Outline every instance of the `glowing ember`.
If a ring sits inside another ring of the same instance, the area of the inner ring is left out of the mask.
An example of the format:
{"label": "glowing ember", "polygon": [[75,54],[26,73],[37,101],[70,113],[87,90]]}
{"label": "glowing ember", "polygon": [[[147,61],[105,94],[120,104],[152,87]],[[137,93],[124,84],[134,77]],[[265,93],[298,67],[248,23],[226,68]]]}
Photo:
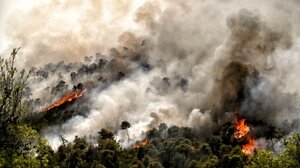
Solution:
{"label": "glowing ember", "polygon": [[148,140],[144,140],[138,143],[133,145],[133,148],[141,148],[139,147],[144,146],[150,143],[149,142]]}
{"label": "glowing ember", "polygon": [[241,139],[246,140],[247,143],[242,146],[242,152],[248,155],[252,155],[255,148],[255,142],[254,138],[251,137],[250,132],[250,127],[245,123],[245,119],[238,120],[237,117],[237,113],[235,113],[234,122],[235,128],[234,137],[237,139]]}
{"label": "glowing ember", "polygon": [[44,110],[42,111],[47,111],[59,106],[60,106],[65,103],[68,102],[70,102],[78,98],[83,96],[83,95],[86,90],[86,89],[82,90],[77,90],[73,92],[70,93],[62,98],[51,106],[47,108]]}

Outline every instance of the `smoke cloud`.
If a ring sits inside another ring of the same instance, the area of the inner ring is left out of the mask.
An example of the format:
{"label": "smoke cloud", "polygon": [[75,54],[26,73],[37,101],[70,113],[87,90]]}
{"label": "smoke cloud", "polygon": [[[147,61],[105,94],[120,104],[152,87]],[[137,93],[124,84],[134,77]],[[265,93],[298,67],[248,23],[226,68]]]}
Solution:
{"label": "smoke cloud", "polygon": [[163,122],[169,125],[173,124],[192,127],[204,137],[209,136],[220,124],[232,121],[233,111],[239,109],[242,116],[247,118],[253,126],[256,136],[260,137],[260,127],[255,127],[255,122],[262,121],[267,125],[283,129],[283,123],[289,124],[289,131],[299,131],[298,123],[299,119],[299,81],[295,80],[299,74],[299,31],[300,3],[296,1],[270,0],[262,1],[219,0],[185,1],[176,0],[158,1],[122,1],[80,1],[56,0],[41,5],[14,17],[8,26],[7,33],[10,39],[23,47],[23,63],[26,68],[34,66],[34,75],[29,79],[28,98],[34,100],[36,109],[52,103],[79,83],[88,88],[86,100],[78,103],[85,104],[86,110],[85,115],[75,115],[64,123],[46,128],[43,133],[53,147],[58,145],[60,134],[71,140],[76,135],[82,136],[95,135],[102,128],[107,128],[115,131],[117,139],[125,146],[129,143],[119,127],[123,120],[129,121],[132,126],[129,130],[130,136],[137,140],[142,139],[145,132]]}

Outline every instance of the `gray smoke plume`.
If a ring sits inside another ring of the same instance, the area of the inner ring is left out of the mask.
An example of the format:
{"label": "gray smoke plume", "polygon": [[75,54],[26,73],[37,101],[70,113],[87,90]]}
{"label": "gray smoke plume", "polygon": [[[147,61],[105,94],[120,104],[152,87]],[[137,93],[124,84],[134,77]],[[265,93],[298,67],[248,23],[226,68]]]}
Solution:
{"label": "gray smoke plume", "polygon": [[232,121],[233,111],[239,109],[242,116],[253,125],[254,132],[259,138],[262,129],[254,124],[263,121],[263,126],[273,126],[283,130],[288,124],[288,132],[299,131],[299,95],[299,81],[295,80],[299,74],[299,31],[300,3],[296,1],[272,0],[260,1],[222,0],[183,1],[177,0],[155,1],[74,1],[67,0],[63,1],[53,1],[36,7],[15,17],[8,27],[7,32],[11,39],[23,47],[23,63],[26,68],[35,65],[34,74],[29,81],[28,98],[34,100],[36,109],[54,102],[79,83],[88,88],[88,92],[85,96],[87,100],[78,103],[85,104],[88,108],[84,115],[75,115],[64,123],[47,128],[43,132],[53,147],[59,145],[59,134],[70,140],[76,135],[82,136],[95,135],[102,128],[107,128],[116,132],[116,137],[125,146],[129,145],[119,126],[122,121],[127,120],[132,125],[129,131],[130,137],[136,140],[142,139],[145,132],[163,122],[169,125],[173,124],[192,127],[205,138],[210,135],[214,129],[224,123]]}

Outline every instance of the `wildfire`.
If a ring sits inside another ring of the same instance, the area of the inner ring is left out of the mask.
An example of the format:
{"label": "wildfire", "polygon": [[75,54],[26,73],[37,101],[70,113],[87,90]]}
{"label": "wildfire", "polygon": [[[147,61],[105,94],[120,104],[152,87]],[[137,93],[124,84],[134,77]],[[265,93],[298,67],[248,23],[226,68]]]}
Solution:
{"label": "wildfire", "polygon": [[235,128],[234,137],[237,139],[242,140],[246,140],[247,143],[243,145],[242,146],[242,152],[248,155],[252,155],[255,147],[255,141],[253,137],[251,137],[250,132],[250,127],[245,123],[245,119],[238,120],[237,117],[237,113],[235,113],[234,122]]}
{"label": "wildfire", "polygon": [[234,137],[237,139],[241,139],[247,135],[250,131],[249,125],[248,127],[245,123],[245,119],[238,120],[236,116],[235,116],[234,120],[234,124],[236,129],[234,133]]}
{"label": "wildfire", "polygon": [[150,143],[149,142],[147,139],[144,140],[138,143],[133,145],[133,148],[141,148],[139,147],[144,146]]}
{"label": "wildfire", "polygon": [[252,155],[255,147],[255,141],[251,136],[248,140],[248,143],[242,146],[242,152],[248,155]]}
{"label": "wildfire", "polygon": [[67,102],[70,102],[78,98],[83,96],[83,95],[86,90],[87,89],[81,90],[77,89],[76,91],[71,92],[62,98],[51,106],[47,108],[44,110],[42,111],[48,111],[63,104]]}

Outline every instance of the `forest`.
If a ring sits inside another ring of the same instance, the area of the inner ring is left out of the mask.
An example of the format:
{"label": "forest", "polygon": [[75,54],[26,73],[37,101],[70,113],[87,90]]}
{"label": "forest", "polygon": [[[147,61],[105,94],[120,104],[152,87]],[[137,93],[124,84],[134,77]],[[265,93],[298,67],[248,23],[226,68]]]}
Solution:
{"label": "forest", "polygon": [[[33,124],[28,117],[30,113],[30,108],[27,103],[23,98],[24,90],[27,84],[26,82],[31,73],[24,70],[17,69],[15,63],[19,49],[14,49],[8,59],[0,59],[0,129],[1,134],[0,139],[0,167],[25,168],[51,167],[72,168],[86,168],[90,167],[95,168],[154,168],[222,168],[259,168],[257,167],[272,168],[276,167],[285,168],[300,168],[300,134],[292,133],[281,138],[283,148],[280,153],[276,153],[271,149],[255,149],[252,154],[245,154],[242,150],[242,142],[236,140],[232,140],[235,128],[234,124],[229,122],[216,129],[210,138],[204,138],[192,128],[185,127],[181,127],[174,125],[168,126],[164,123],[161,123],[158,128],[154,128],[146,132],[145,140],[136,143],[129,147],[125,148],[121,147],[114,137],[114,133],[107,129],[103,128],[98,130],[97,143],[92,144],[87,141],[85,137],[76,136],[73,142],[68,141],[62,136],[60,137],[61,143],[57,150],[53,150],[49,145],[46,139],[41,136],[39,126]],[[120,124],[120,128],[124,131],[130,131],[130,122],[124,121]],[[271,140],[275,135],[271,135]]]}
{"label": "forest", "polygon": [[268,0],[129,0],[0,0],[0,168],[161,168],[300,168],[300,68],[300,0]]}

